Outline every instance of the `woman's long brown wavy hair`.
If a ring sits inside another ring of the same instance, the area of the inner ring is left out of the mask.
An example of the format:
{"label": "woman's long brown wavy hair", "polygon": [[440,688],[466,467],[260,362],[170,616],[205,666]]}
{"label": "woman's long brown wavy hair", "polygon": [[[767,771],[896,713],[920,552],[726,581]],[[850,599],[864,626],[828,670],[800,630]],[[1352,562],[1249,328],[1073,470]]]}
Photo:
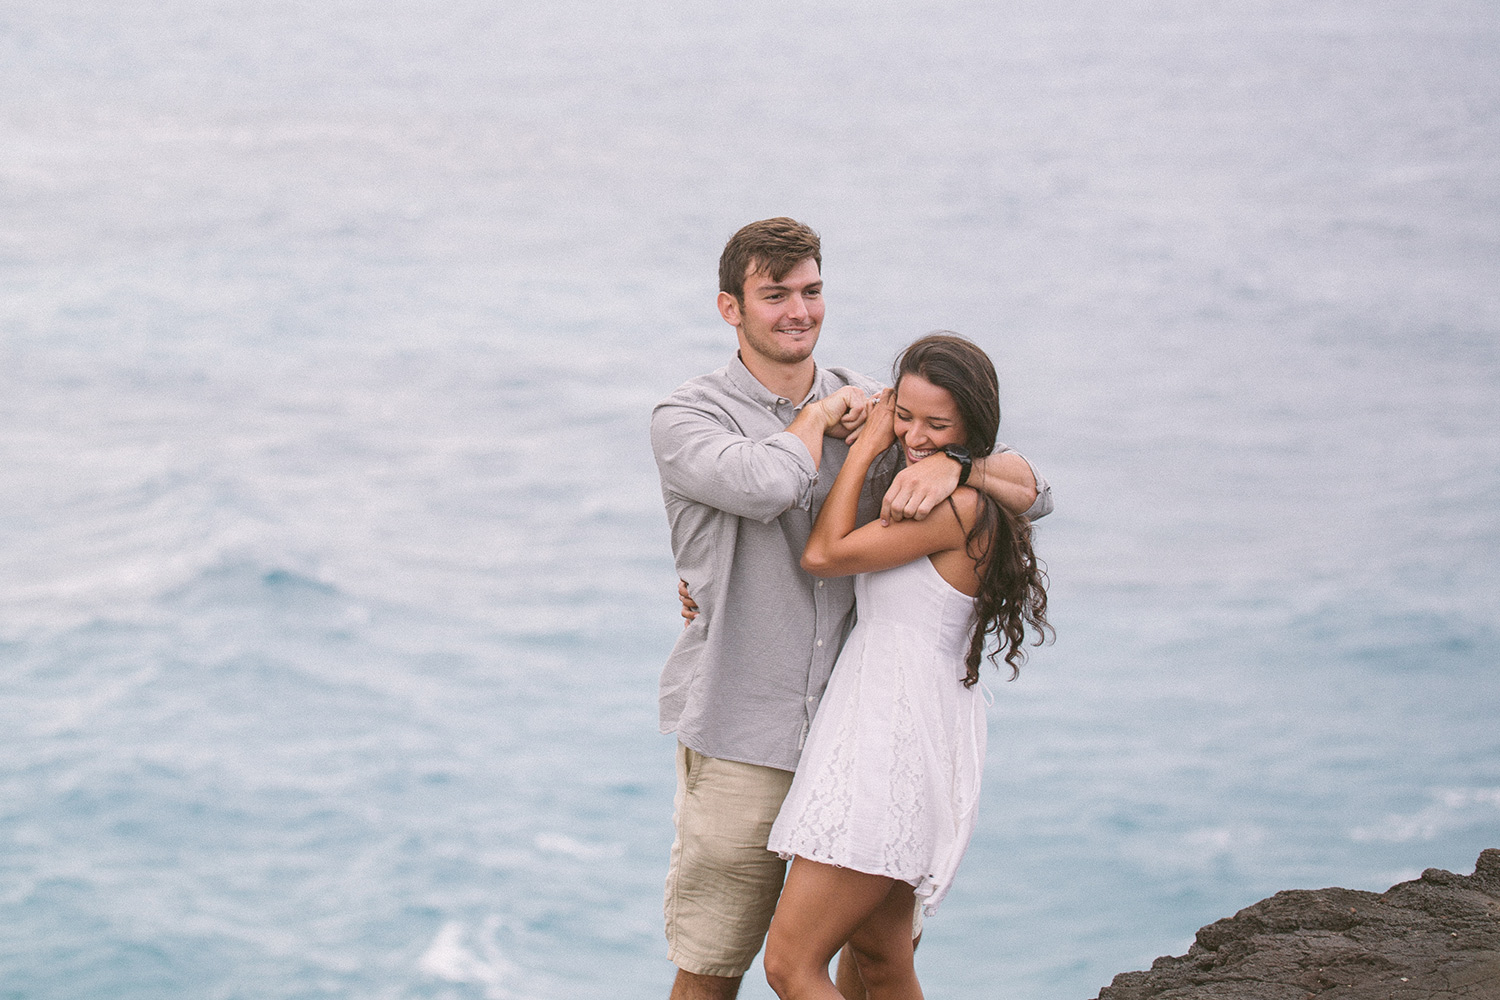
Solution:
{"label": "woman's long brown wavy hair", "polygon": [[[966,551],[980,569],[980,589],[975,598],[977,620],[966,659],[967,674],[962,683],[970,688],[979,680],[979,667],[991,634],[997,640],[989,658],[997,664],[1002,650],[1013,680],[1026,658],[1025,644],[1027,625],[1036,633],[1032,645],[1041,645],[1054,632],[1046,617],[1046,575],[1033,550],[1031,523],[1025,518],[1011,514],[981,491],[978,517],[965,536]],[[974,459],[992,453],[1000,421],[998,381],[993,364],[983,350],[968,340],[946,331],[926,335],[907,347],[897,359],[894,378],[898,396],[901,377],[914,374],[947,391],[953,399],[966,432],[966,448]]]}

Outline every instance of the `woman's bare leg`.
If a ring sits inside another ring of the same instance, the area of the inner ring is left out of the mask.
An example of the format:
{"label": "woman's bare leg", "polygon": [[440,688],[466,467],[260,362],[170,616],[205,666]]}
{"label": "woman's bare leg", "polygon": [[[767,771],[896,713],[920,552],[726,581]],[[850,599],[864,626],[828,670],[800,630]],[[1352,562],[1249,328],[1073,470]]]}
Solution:
{"label": "woman's bare leg", "polygon": [[[844,1000],[867,1000],[867,995],[853,948],[847,944],[839,951],[834,982]],[[919,933],[913,940],[913,951],[919,945],[921,937]]]}
{"label": "woman's bare leg", "polygon": [[835,976],[835,984],[844,1000],[867,1000],[867,998],[852,949],[847,944],[839,952]]}
{"label": "woman's bare leg", "polygon": [[913,887],[904,882],[895,881],[886,899],[851,935],[848,947],[854,958],[860,980],[868,1000],[921,1000],[923,995],[915,973],[913,958],[916,942],[911,935],[915,901]]}
{"label": "woman's bare leg", "polygon": [[[794,859],[768,937],[764,963],[768,980],[782,1000],[843,1000],[828,974],[829,962],[847,940],[856,945],[863,973],[867,964],[875,981],[866,978],[870,1000],[921,1000],[911,963],[911,916],[913,901],[911,886],[893,879],[822,864],[799,857]],[[907,975],[901,975],[903,960]]]}

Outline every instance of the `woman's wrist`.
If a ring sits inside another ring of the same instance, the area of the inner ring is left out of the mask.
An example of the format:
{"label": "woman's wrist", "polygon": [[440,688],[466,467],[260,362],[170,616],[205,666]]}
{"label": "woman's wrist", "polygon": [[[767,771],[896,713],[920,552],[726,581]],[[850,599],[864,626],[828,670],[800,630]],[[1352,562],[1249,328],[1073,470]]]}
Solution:
{"label": "woman's wrist", "polygon": [[860,460],[871,464],[890,447],[889,443],[879,443],[877,438],[861,434],[850,448],[849,460]]}

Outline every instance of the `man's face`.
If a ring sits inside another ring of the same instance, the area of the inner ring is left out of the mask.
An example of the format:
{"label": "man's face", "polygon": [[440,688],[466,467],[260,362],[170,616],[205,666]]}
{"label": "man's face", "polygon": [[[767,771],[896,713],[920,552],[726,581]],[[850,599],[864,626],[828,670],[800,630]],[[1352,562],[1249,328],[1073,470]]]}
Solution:
{"label": "man's face", "polygon": [[737,327],[742,352],[748,351],[768,361],[780,364],[796,364],[809,358],[818,339],[824,314],[820,268],[814,259],[807,257],[778,281],[763,271],[753,270],[746,276],[743,306],[728,293],[720,293],[720,311],[726,320]]}

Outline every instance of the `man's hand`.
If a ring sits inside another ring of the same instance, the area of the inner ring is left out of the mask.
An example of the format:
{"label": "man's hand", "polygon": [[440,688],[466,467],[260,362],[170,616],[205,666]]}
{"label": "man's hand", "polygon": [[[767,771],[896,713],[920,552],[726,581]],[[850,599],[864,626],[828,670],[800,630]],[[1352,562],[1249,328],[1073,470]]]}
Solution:
{"label": "man's hand", "polygon": [[[830,435],[841,437],[847,435],[847,430],[842,430],[841,425],[844,420],[863,420],[862,416],[849,417],[850,411],[863,412],[868,403],[865,393],[856,386],[843,386],[835,393],[803,406],[786,430],[801,440],[806,447],[815,467],[821,464],[824,438]],[[840,428],[842,433],[836,432],[834,428]]]}
{"label": "man's hand", "polygon": [[843,440],[851,444],[855,441],[874,407],[876,400],[867,396],[856,387],[850,386],[845,390],[852,390],[850,396],[855,397],[836,424],[828,429],[827,436]]}
{"label": "man's hand", "polygon": [[860,388],[852,386],[845,386],[814,404],[821,408],[828,422],[825,432],[827,436],[839,439],[847,438],[850,432],[863,425],[868,412],[868,397]]}
{"label": "man's hand", "polygon": [[952,494],[958,485],[960,466],[957,461],[939,452],[905,468],[898,473],[882,501],[881,522],[886,523],[907,519],[922,520],[940,503]]}
{"label": "man's hand", "polygon": [[685,619],[684,628],[691,624],[698,614],[698,606],[689,593],[686,581],[679,579],[678,595],[682,606],[681,615]]}

